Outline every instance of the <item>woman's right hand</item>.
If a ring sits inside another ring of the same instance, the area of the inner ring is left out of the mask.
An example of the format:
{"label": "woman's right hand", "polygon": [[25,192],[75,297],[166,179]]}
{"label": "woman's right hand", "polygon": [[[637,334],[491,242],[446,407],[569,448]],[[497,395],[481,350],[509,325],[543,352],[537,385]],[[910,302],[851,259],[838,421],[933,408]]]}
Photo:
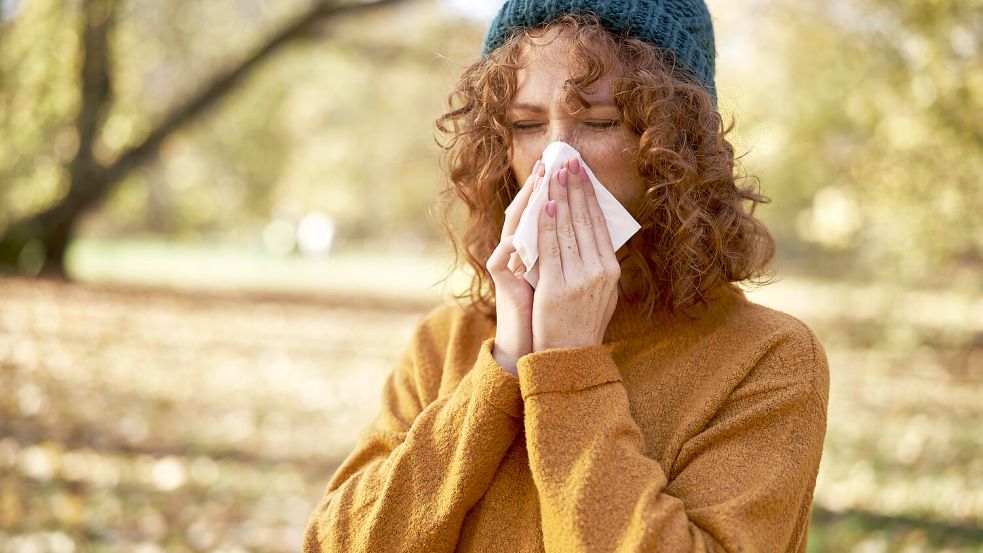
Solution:
{"label": "woman's right hand", "polygon": [[517,362],[520,357],[532,352],[532,308],[533,288],[524,277],[525,269],[511,242],[522,214],[532,193],[537,187],[545,174],[545,168],[541,161],[537,161],[536,165],[519,192],[505,211],[505,219],[500,242],[487,261],[486,266],[494,283],[497,322],[493,358],[511,374],[517,378]]}

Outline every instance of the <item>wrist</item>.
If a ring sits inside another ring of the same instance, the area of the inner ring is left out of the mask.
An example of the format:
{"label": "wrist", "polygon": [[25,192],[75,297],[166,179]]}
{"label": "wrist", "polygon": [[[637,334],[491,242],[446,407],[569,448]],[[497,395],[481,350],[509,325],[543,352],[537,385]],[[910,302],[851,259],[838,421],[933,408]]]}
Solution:
{"label": "wrist", "polygon": [[511,375],[517,378],[518,374],[517,364],[518,360],[518,356],[505,352],[495,344],[492,350],[492,355],[496,362],[507,372]]}
{"label": "wrist", "polygon": [[504,323],[496,326],[495,337],[495,343],[506,355],[513,355],[517,358],[524,354],[532,351],[533,339],[530,329],[527,327],[522,331],[522,325],[516,325]]}
{"label": "wrist", "polygon": [[538,352],[550,349],[566,349],[587,347],[603,345],[603,340],[599,341],[596,338],[592,340],[588,339],[580,339],[568,338],[566,339],[548,340],[538,341],[534,343],[530,351],[533,352]]}

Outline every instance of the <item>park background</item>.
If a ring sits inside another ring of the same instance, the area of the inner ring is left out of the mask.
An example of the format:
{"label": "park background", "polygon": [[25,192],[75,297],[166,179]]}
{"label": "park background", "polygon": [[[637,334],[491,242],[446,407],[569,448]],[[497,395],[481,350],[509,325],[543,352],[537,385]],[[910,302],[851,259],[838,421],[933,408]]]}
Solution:
{"label": "park background", "polygon": [[[297,551],[306,521],[334,469],[378,408],[381,385],[422,314],[462,286],[467,275],[449,272],[453,258],[431,208],[442,185],[433,125],[458,74],[477,56],[485,28],[500,4],[492,0],[394,0],[338,3],[291,0],[0,0],[0,269],[0,453],[0,552],[131,551]],[[816,330],[829,356],[831,377],[828,430],[815,498],[809,552],[983,552],[983,43],[982,0],[708,1],[717,36],[719,104],[744,169],[774,201],[755,210],[778,240],[777,283],[747,290],[751,299],[797,316]]]}

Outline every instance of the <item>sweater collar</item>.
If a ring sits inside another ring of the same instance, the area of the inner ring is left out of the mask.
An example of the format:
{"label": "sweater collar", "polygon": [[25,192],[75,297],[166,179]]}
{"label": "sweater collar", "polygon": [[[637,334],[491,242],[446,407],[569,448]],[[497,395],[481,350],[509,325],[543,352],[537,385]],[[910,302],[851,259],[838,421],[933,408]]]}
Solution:
{"label": "sweater collar", "polygon": [[743,291],[730,283],[725,283],[706,295],[707,303],[690,310],[690,316],[679,313],[674,314],[663,308],[655,308],[650,315],[641,305],[629,303],[621,296],[605,332],[603,343],[615,342],[638,337],[651,338],[670,334],[681,325],[694,324],[708,318],[714,319],[721,317],[738,303],[746,300]]}

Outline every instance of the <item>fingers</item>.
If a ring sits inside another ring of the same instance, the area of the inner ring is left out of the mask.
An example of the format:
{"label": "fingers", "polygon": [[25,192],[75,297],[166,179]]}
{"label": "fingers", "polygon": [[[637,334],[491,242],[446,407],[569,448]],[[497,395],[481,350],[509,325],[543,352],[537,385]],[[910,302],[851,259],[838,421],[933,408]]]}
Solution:
{"label": "fingers", "polygon": [[539,225],[538,245],[539,255],[538,259],[539,269],[539,284],[541,288],[544,284],[547,286],[560,285],[565,283],[562,270],[559,244],[557,240],[557,226],[555,212],[556,200],[552,199],[546,202],[539,214]]}
{"label": "fingers", "polygon": [[508,267],[509,270],[518,277],[522,277],[526,273],[526,268],[519,255],[516,251],[513,250],[509,258]]}
{"label": "fingers", "polygon": [[593,186],[579,162],[578,158],[571,158],[564,165],[559,178],[566,181],[567,202],[570,216],[581,258],[584,264],[589,266],[599,262],[599,255],[594,232],[594,219],[589,210],[586,196],[588,188],[593,194]]}
{"label": "fingers", "polygon": [[506,209],[501,239],[514,234],[519,222],[522,213],[526,207],[530,196],[535,188],[535,182],[545,174],[545,168],[541,160],[537,160],[535,166],[519,192]]}
{"label": "fingers", "polygon": [[510,238],[515,232],[522,214],[535,187],[535,183],[545,174],[545,168],[539,159],[536,164],[520,190],[505,211],[505,219],[500,242],[486,261],[486,268],[492,275],[502,275],[507,272],[518,278],[522,277],[525,272],[525,268]]}
{"label": "fingers", "polygon": [[503,240],[496,247],[486,262],[485,266],[494,281],[498,284],[506,281],[511,278],[523,279],[525,272],[525,267],[516,251],[514,246],[510,240]]}
{"label": "fingers", "polygon": [[585,184],[582,188],[589,217],[592,222],[592,229],[594,237],[594,242],[599,259],[614,263],[614,265],[618,265],[618,261],[613,246],[609,229],[605,217],[598,200],[593,186],[586,174],[586,170],[585,166],[581,165],[580,170]]}
{"label": "fingers", "polygon": [[[556,238],[559,246],[561,266],[565,281],[569,281],[573,275],[572,270],[581,265],[581,255],[571,217],[568,201],[568,190],[560,181],[559,176],[567,170],[561,169],[550,178],[550,197],[556,200],[555,213]],[[568,175],[563,176],[565,182]]]}

